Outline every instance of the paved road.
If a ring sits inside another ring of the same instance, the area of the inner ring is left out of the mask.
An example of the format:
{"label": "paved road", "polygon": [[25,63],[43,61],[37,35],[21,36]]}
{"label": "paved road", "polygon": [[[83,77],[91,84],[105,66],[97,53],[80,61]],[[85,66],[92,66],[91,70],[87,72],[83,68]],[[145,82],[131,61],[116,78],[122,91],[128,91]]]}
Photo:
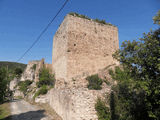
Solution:
{"label": "paved road", "polygon": [[12,120],[54,120],[50,117],[52,116],[46,116],[44,112],[45,112],[45,111],[34,105],[32,105],[27,102],[23,100],[16,100],[10,103],[12,116],[11,115]]}

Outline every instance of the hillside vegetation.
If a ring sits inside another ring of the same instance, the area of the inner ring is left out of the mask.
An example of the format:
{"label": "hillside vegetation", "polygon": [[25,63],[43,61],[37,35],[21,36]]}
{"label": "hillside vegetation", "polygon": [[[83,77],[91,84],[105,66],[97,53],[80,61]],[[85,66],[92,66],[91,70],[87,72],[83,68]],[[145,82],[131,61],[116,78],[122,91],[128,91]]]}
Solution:
{"label": "hillside vegetation", "polygon": [[14,79],[15,77],[20,78],[21,75],[26,66],[27,65],[19,63],[11,62],[0,62],[0,104],[5,102],[6,101],[10,100],[11,94],[12,96],[12,92],[9,88],[9,85],[10,81]]}
{"label": "hillside vegetation", "polygon": [[9,66],[8,67],[8,69],[11,70],[15,70],[15,68],[21,68],[23,71],[25,69],[27,65],[25,64],[13,62],[4,61],[0,61],[0,68],[5,67]]}

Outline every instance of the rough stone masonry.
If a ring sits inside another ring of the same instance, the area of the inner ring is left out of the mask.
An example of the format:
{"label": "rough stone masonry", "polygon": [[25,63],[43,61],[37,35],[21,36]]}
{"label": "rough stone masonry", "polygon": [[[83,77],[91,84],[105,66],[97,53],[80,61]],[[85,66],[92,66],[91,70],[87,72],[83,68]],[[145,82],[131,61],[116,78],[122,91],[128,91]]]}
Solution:
{"label": "rough stone masonry", "polygon": [[53,47],[52,70],[54,71],[56,79],[56,84],[54,89],[50,91],[48,97],[51,107],[54,108],[57,113],[65,120],[97,120],[96,112],[94,106],[96,102],[97,97],[104,95],[110,89],[103,85],[103,90],[88,90],[87,85],[87,81],[84,79],[88,76],[96,73],[110,65],[119,64],[117,61],[112,58],[112,54],[119,48],[118,31],[117,27],[109,25],[102,24],[94,21],[74,16],[75,15],[67,15],[64,20],[60,26],[53,39]]}
{"label": "rough stone masonry", "polygon": [[67,15],[56,33],[53,40],[53,56],[52,67],[55,72],[56,78],[59,79],[63,80],[68,83],[71,79],[76,77],[80,75],[87,74],[93,74],[98,72],[98,70],[103,68],[109,65],[113,64],[117,62],[112,58],[112,54],[119,48],[118,33],[117,27],[112,26],[98,23],[97,22],[70,15]]}

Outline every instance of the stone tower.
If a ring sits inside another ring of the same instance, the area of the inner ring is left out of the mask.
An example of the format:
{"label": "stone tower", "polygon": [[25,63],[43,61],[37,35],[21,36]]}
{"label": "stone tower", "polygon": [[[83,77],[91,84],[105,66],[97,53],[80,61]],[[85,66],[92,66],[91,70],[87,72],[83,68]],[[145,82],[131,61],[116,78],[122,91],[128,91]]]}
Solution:
{"label": "stone tower", "polygon": [[99,23],[94,21],[68,14],[60,26],[53,39],[53,48],[52,69],[53,69],[55,73],[56,79],[67,82],[68,83],[74,78],[78,77],[79,76],[84,76],[93,74],[98,72],[98,70],[102,69],[109,65],[116,64],[118,64],[117,61],[112,58],[112,54],[119,48],[118,34],[118,30],[116,26]]}
{"label": "stone tower", "polygon": [[113,66],[119,64],[117,61],[112,58],[112,54],[119,48],[118,35],[118,28],[110,24],[104,24],[94,20],[86,18],[83,16],[79,16],[75,14],[67,15],[57,31],[53,39],[53,47],[52,70],[54,71],[56,79],[55,87],[48,93],[49,97],[49,103],[52,108],[61,116],[63,120],[98,120],[96,113],[95,107],[96,101],[98,97],[104,98],[106,94],[110,92],[110,87],[103,82],[102,89],[100,90],[89,90],[87,87],[88,82],[85,78],[89,75],[93,74],[98,73],[98,75],[108,72],[108,67]]}

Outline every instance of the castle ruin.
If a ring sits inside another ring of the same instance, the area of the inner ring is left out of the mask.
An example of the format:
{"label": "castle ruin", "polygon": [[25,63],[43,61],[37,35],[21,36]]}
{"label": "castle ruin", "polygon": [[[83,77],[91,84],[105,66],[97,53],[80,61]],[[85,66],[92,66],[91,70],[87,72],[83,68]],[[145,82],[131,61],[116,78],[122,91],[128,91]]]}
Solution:
{"label": "castle ruin", "polygon": [[93,20],[90,20],[72,15],[68,14],[60,26],[55,35],[53,39],[53,47],[52,66],[52,70],[55,74],[56,80],[55,88],[50,91],[48,96],[50,106],[61,116],[63,120],[98,120],[95,109],[95,105],[97,98],[106,94],[110,89],[103,84],[102,90],[89,90],[87,87],[87,81],[85,78],[90,75],[98,73],[103,69],[104,69],[108,66],[113,65],[118,65],[118,62],[112,58],[112,54],[119,48],[118,33],[118,29],[114,26],[109,24],[105,24],[99,23]]}
{"label": "castle ruin", "polygon": [[60,82],[65,82],[70,83],[71,80],[75,78],[80,76],[84,76],[94,74],[98,72],[98,70],[102,69],[109,65],[116,64],[117,64],[117,61],[112,58],[112,54],[119,48],[118,34],[118,30],[117,27],[111,25],[107,25],[95,22],[95,21],[82,18],[70,15],[67,15],[56,33],[53,40],[53,50],[52,67],[55,73],[56,78],[63,81]]}

